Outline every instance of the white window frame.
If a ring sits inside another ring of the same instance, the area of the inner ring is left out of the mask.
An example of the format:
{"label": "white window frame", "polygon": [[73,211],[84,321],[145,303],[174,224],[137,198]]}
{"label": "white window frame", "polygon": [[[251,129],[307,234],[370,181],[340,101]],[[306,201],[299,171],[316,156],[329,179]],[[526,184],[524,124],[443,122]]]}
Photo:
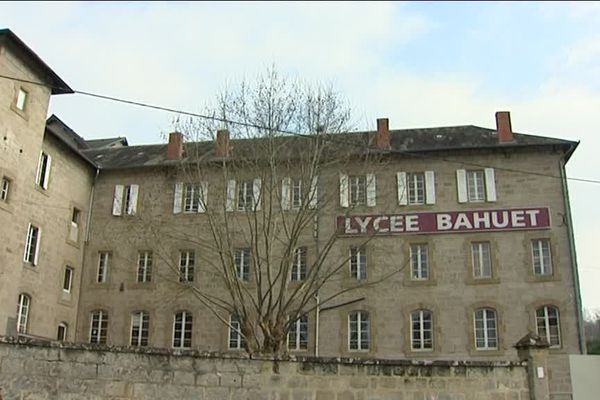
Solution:
{"label": "white window frame", "polygon": [[484,170],[466,170],[467,193],[468,201],[471,202],[486,202],[485,183],[485,177]]}
{"label": "white window frame", "polygon": [[254,186],[252,180],[242,180],[237,183],[237,198],[236,209],[239,211],[252,211],[254,204]]}
{"label": "white window frame", "polygon": [[[476,350],[497,350],[499,346],[498,317],[497,311],[491,308],[480,308],[475,310],[473,314],[474,342]],[[482,328],[477,328],[478,321],[481,321]],[[494,331],[495,337],[489,334]],[[493,319],[488,315],[493,313]],[[491,321],[493,321],[493,326],[489,326]],[[479,346],[479,342],[483,342],[483,345]],[[477,316],[481,312],[481,317]]]}
{"label": "white window frame", "polygon": [[7,202],[8,202],[11,183],[12,183],[11,179],[3,175],[0,190],[0,201]]}
{"label": "white window frame", "polygon": [[91,312],[90,317],[90,321],[89,342],[93,344],[106,344],[107,340],[108,332],[108,324],[109,320],[108,313],[104,310],[96,310]]}
{"label": "white window frame", "polygon": [[241,323],[239,317],[235,315],[230,315],[228,331],[228,349],[233,350],[240,350],[244,349],[245,344],[245,340],[241,332]]}
{"label": "white window frame", "polygon": [[550,239],[542,238],[540,239],[534,239],[531,241],[532,249],[532,256],[533,272],[535,276],[553,276],[552,253],[551,244]]}
{"label": "white window frame", "polygon": [[57,331],[57,341],[66,341],[68,337],[68,325],[66,322],[62,322],[58,324]]}
{"label": "white window frame", "polygon": [[307,247],[299,247],[294,250],[291,268],[291,274],[290,281],[302,281],[306,279],[307,269]]}
{"label": "white window frame", "polygon": [[179,282],[194,282],[195,266],[195,252],[192,250],[180,250],[179,265]]}
{"label": "white window frame", "polygon": [[70,293],[72,289],[72,285],[74,273],[74,269],[70,266],[66,266],[65,269],[64,277],[63,282],[63,292],[68,293]]}
{"label": "white window frame", "polygon": [[313,176],[311,182],[308,196],[305,195],[307,185],[303,182],[302,178],[292,177],[286,177],[282,180],[281,205],[282,210],[298,210],[302,208],[305,202],[307,202],[308,208],[312,209],[316,208],[318,200],[318,176]]}
{"label": "white window frame", "polygon": [[79,234],[79,225],[81,220],[81,216],[82,214],[81,210],[75,207],[73,207],[72,211],[72,215],[70,224],[69,239],[73,242],[78,242]]}
{"label": "white window frame", "polygon": [[250,269],[252,260],[252,256],[251,249],[247,248],[241,248],[235,249],[234,256],[234,262],[235,272],[238,279],[242,281],[250,281]]}
{"label": "white window frame", "polygon": [[[433,315],[432,311],[425,309],[419,309],[410,313],[410,332],[411,350],[418,352],[428,352],[433,351],[434,342]],[[427,333],[429,335],[429,339],[425,338]]]}
{"label": "white window frame", "polygon": [[299,317],[294,321],[290,323],[288,333],[287,344],[288,350],[293,351],[300,351],[308,349],[308,317],[306,314]]}
{"label": "white window frame", "polygon": [[27,333],[28,326],[28,322],[29,314],[31,306],[31,298],[28,294],[24,293],[20,293],[18,297],[17,312],[17,333],[23,334]]}
{"label": "white window frame", "polygon": [[138,254],[138,259],[136,275],[136,281],[139,283],[148,283],[152,281],[153,255],[153,251],[139,251]]}
{"label": "white window frame", "polygon": [[367,249],[365,245],[360,246],[350,246],[350,258],[349,262],[350,272],[351,277],[357,280],[363,280],[367,279]]}
{"label": "white window frame", "polygon": [[137,206],[139,194],[139,185],[135,184],[128,185],[115,185],[113,201],[112,215],[116,216],[131,215],[135,215],[137,211]]}
{"label": "white window frame", "polygon": [[47,152],[41,151],[39,161],[36,177],[36,183],[41,189],[46,190],[48,189],[49,179],[51,170],[52,158]]}
{"label": "white window frame", "polygon": [[353,207],[366,205],[367,199],[367,177],[364,175],[348,175],[349,206]]}
{"label": "white window frame", "polygon": [[111,256],[111,252],[102,251],[98,253],[98,261],[96,277],[96,283],[107,283],[108,272]]}
{"label": "white window frame", "polygon": [[411,173],[407,173],[408,200],[408,205],[421,205],[425,204],[425,199],[426,195],[425,190],[425,174],[420,172],[413,172]]}
{"label": "white window frame", "polygon": [[[363,351],[369,351],[371,346],[370,321],[370,316],[368,312],[364,311],[353,311],[348,314],[348,348],[350,352]],[[356,341],[353,341],[353,332],[356,332]]]}
{"label": "white window frame", "polygon": [[[559,348],[561,345],[560,312],[557,306],[551,305],[545,305],[535,310],[536,326],[536,331],[538,335],[544,337],[549,343],[551,348]],[[556,331],[556,335],[552,333],[553,326]],[[555,320],[555,324],[551,324],[552,320]],[[552,310],[555,315],[550,315]]]}
{"label": "white window frame", "polygon": [[23,261],[33,266],[37,266],[38,264],[39,251],[41,238],[41,229],[38,227],[30,223],[28,226],[28,231],[27,233]]}
{"label": "white window frame", "polygon": [[148,312],[144,311],[136,311],[131,314],[130,339],[130,345],[137,347],[144,347],[148,346],[149,334],[149,316]]}
{"label": "white window frame", "polygon": [[29,96],[29,92],[22,88],[19,88],[16,99],[15,100],[15,107],[19,110],[24,112],[26,107],[27,107],[27,101]]}
{"label": "white window frame", "polygon": [[494,168],[484,168],[482,169],[470,170],[460,169],[456,170],[458,201],[460,203],[465,203],[470,202],[474,203],[487,202],[493,202],[497,201],[496,185],[495,172]]}
{"label": "white window frame", "polygon": [[471,244],[473,275],[474,279],[491,279],[493,276],[491,253],[491,246],[490,242],[484,241],[480,242],[472,242]]}
{"label": "white window frame", "polygon": [[430,279],[430,270],[429,249],[429,245],[425,243],[415,243],[410,245],[410,253],[411,275],[411,280],[426,280]]}
{"label": "white window frame", "polygon": [[[193,333],[193,315],[188,311],[183,310],[174,314],[173,325],[172,348],[185,349],[189,349],[192,347]],[[178,315],[181,315],[180,321],[178,323]],[[189,333],[189,339],[187,339],[185,335]],[[190,342],[186,343],[186,339]],[[177,346],[177,340],[179,343]]]}

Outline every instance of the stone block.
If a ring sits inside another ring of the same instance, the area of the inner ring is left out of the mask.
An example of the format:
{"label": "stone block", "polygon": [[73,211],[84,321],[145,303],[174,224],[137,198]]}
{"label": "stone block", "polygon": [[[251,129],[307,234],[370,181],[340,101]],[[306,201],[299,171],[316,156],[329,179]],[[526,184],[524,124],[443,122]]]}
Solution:
{"label": "stone block", "polygon": [[226,400],[230,398],[230,388],[222,387],[208,387],[204,389],[204,392],[205,400]]}
{"label": "stone block", "polygon": [[208,373],[204,374],[196,374],[195,379],[195,385],[198,386],[215,387],[220,385],[220,378],[217,374],[213,373]]}
{"label": "stone block", "polygon": [[361,389],[370,387],[369,386],[369,381],[370,381],[368,377],[358,376],[351,379],[350,378],[349,384],[350,388]]}
{"label": "stone block", "polygon": [[345,391],[337,394],[337,400],[356,400],[355,397],[354,393],[349,391]]}
{"label": "stone block", "polygon": [[315,400],[335,400],[335,393],[332,391],[317,390]]}
{"label": "stone block", "polygon": [[220,378],[220,384],[221,386],[230,387],[240,387],[242,386],[243,376],[238,373],[223,373]]}
{"label": "stone block", "polygon": [[194,385],[195,383],[195,373],[193,372],[183,371],[177,370],[173,372],[173,384],[178,385]]}

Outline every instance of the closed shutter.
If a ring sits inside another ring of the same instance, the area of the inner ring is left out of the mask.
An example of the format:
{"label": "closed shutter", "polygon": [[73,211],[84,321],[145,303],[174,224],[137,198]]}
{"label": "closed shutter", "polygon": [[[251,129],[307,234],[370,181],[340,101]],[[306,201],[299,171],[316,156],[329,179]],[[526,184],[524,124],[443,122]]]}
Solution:
{"label": "closed shutter", "polygon": [[227,184],[226,201],[226,211],[234,211],[235,207],[236,189],[236,181],[234,180],[228,180]]}
{"label": "closed shutter", "polygon": [[282,180],[281,205],[282,210],[289,210],[290,208],[290,199],[291,181],[291,177],[287,177]]}
{"label": "closed shutter", "polygon": [[206,212],[206,207],[208,199],[208,182],[204,181],[199,183],[201,193],[200,191],[199,197],[198,212],[202,213]]}
{"label": "closed shutter", "polygon": [[468,201],[467,190],[466,174],[466,170],[462,169],[459,169],[456,171],[457,185],[458,203],[464,203]]}
{"label": "closed shutter", "polygon": [[116,185],[115,188],[113,200],[113,204],[112,215],[117,216],[123,215],[122,214],[122,203],[124,190],[124,186],[122,185]]}
{"label": "closed shutter", "polygon": [[42,183],[43,190],[48,188],[49,179],[51,168],[52,157],[48,154],[47,155],[47,160],[44,178],[44,180]]}
{"label": "closed shutter", "polygon": [[127,214],[129,215],[133,215],[136,213],[137,207],[138,195],[139,189],[139,185],[130,185],[130,191],[129,202],[127,205]]}
{"label": "closed shutter", "polygon": [[35,251],[34,256],[33,265],[37,266],[38,264],[39,254],[40,250],[41,234],[41,228],[37,228],[37,237]]}
{"label": "closed shutter", "polygon": [[313,209],[317,208],[318,202],[318,176],[313,176],[311,183],[311,185],[309,195],[309,208]]}
{"label": "closed shutter", "polygon": [[403,206],[408,204],[408,197],[407,188],[408,190],[407,181],[407,176],[406,172],[397,172],[397,190],[398,204]]}
{"label": "closed shutter", "polygon": [[173,214],[177,214],[182,212],[183,190],[183,183],[178,181],[175,185],[174,193],[173,208]]}
{"label": "closed shutter", "polygon": [[349,207],[349,195],[348,191],[349,187],[348,176],[344,174],[340,174],[339,180],[340,202],[340,206],[345,208]]}
{"label": "closed shutter", "polygon": [[435,175],[434,171],[425,171],[425,188],[426,204],[431,205],[435,204],[436,200],[435,187]]}
{"label": "closed shutter", "polygon": [[260,178],[256,178],[253,182],[253,200],[254,210],[260,210],[261,208],[261,180]]}
{"label": "closed shutter", "polygon": [[486,198],[488,202],[494,202],[497,200],[495,182],[495,173],[493,168],[485,168],[485,176],[486,194]]}
{"label": "closed shutter", "polygon": [[376,178],[375,174],[367,174],[366,177],[366,181],[367,206],[372,207],[376,206]]}

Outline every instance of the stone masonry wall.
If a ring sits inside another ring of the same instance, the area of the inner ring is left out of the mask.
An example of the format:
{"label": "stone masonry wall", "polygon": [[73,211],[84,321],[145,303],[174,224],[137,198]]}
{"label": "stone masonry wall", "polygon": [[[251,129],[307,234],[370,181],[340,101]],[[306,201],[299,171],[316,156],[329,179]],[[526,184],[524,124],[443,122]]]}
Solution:
{"label": "stone masonry wall", "polygon": [[380,400],[387,399],[410,400],[529,400],[527,369],[524,364],[507,362],[470,362],[386,360],[359,361],[351,359],[300,358],[281,361],[225,356],[212,353],[184,352],[179,354],[168,350],[96,347],[84,345],[49,344],[0,338],[0,396],[3,400],[24,399],[121,399],[269,400]]}

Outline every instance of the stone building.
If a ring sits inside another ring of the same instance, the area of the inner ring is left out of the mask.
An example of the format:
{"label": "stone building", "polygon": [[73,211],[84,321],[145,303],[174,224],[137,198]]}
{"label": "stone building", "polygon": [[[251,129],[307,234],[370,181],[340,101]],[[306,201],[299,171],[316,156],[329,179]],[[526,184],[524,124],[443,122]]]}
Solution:
{"label": "stone building", "polygon": [[[568,365],[566,355],[584,352],[576,261],[564,166],[577,146],[577,142],[512,132],[509,112],[497,112],[495,130],[468,125],[442,128],[390,130],[386,119],[377,120],[377,131],[328,136],[333,141],[342,140],[355,150],[342,163],[324,164],[312,179],[296,179],[303,167],[290,163],[280,170],[280,179],[269,185],[260,169],[249,168],[235,176],[223,177],[223,166],[232,160],[259,158],[251,149],[261,141],[231,140],[227,131],[221,131],[215,143],[184,143],[182,134],[171,134],[168,145],[129,146],[124,138],[87,142],[54,116],[45,120],[50,95],[72,91],[10,31],[0,31],[0,74],[46,83],[55,89],[1,78],[0,129],[3,135],[0,170],[3,181],[0,222],[4,228],[0,233],[0,334],[15,333],[84,342],[222,351],[241,351],[243,344],[235,315],[217,315],[193,293],[192,286],[214,296],[224,293],[222,281],[210,266],[221,253],[211,243],[211,208],[235,227],[236,235],[230,244],[232,268],[249,289],[257,286],[252,266],[254,244],[248,241],[243,225],[250,215],[264,215],[268,209],[289,216],[304,206],[313,210],[314,218],[301,235],[291,260],[290,291],[298,286],[318,261],[316,256],[332,236],[338,237],[326,261],[344,265],[307,305],[309,312],[293,324],[288,343],[290,351],[308,355],[394,358],[515,360],[518,356],[514,346],[527,332],[537,332],[551,344],[550,367],[557,377]],[[340,291],[336,300],[321,306],[319,302]],[[201,172],[190,175],[190,165],[198,165]],[[359,282],[362,287],[344,292]]]}

